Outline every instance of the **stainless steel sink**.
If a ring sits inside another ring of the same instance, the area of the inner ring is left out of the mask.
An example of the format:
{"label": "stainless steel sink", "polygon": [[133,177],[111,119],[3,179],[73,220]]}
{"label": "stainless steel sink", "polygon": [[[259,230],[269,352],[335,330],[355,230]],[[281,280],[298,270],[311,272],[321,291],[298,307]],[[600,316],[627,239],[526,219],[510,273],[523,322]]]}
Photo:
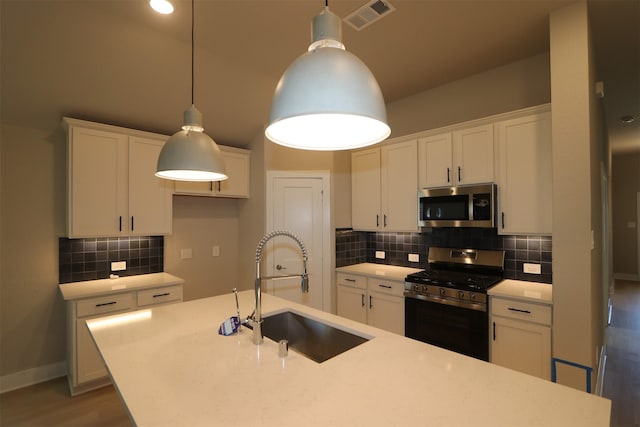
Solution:
{"label": "stainless steel sink", "polygon": [[277,342],[284,339],[288,341],[289,347],[315,361],[321,363],[329,359],[355,347],[370,339],[337,328],[291,311],[286,311],[264,317],[262,329],[263,335]]}

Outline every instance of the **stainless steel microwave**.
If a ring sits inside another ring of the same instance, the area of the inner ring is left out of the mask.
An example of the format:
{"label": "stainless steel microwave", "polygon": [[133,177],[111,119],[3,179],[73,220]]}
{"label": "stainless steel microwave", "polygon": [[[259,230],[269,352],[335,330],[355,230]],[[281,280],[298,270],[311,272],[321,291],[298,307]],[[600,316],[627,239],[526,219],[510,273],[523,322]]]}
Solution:
{"label": "stainless steel microwave", "polygon": [[497,186],[493,183],[484,185],[430,189],[423,189],[419,191],[419,224],[420,228],[444,227],[476,227],[491,228],[496,227],[495,218],[497,210]]}

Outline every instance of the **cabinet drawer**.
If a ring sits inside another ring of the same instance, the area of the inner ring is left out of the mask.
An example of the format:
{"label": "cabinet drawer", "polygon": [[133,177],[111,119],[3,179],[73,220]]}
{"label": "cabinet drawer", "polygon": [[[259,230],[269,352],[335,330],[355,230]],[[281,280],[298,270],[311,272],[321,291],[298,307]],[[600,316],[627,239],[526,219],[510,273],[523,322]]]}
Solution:
{"label": "cabinet drawer", "polygon": [[180,302],[183,298],[181,285],[177,285],[173,286],[169,286],[141,291],[137,292],[137,302],[138,306],[143,306],[168,303],[171,302]]}
{"label": "cabinet drawer", "polygon": [[382,293],[397,296],[404,296],[404,282],[398,282],[386,280],[382,280],[373,278],[368,278],[368,290],[370,291]]}
{"label": "cabinet drawer", "polygon": [[508,299],[498,298],[492,297],[490,301],[492,315],[501,316],[509,318],[528,321],[545,325],[552,325],[552,307],[549,305],[544,305]]}
{"label": "cabinet drawer", "polygon": [[77,317],[83,317],[99,315],[121,311],[135,308],[135,302],[132,292],[123,294],[109,295],[86,299],[77,301]]}
{"label": "cabinet drawer", "polygon": [[340,285],[355,287],[362,290],[366,289],[367,280],[366,277],[344,273],[337,273],[337,284]]}

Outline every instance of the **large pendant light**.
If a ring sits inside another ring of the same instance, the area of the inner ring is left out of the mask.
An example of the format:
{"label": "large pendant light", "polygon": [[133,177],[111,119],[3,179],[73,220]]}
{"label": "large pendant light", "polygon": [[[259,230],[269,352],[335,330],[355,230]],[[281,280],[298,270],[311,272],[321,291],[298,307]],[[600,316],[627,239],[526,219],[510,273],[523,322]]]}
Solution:
{"label": "large pendant light", "polygon": [[184,113],[184,124],[181,130],[172,135],[163,146],[158,159],[156,175],[161,178],[184,181],[220,181],[228,178],[220,149],[211,137],[203,132],[202,115],[196,108],[194,102],[194,0],[192,0],[191,43],[191,98],[192,104]]}
{"label": "large pendant light", "polygon": [[296,59],[287,69],[277,85],[273,99],[268,126],[265,131],[267,138],[278,144],[292,148],[312,150],[338,150],[359,148],[380,142],[389,136],[384,99],[375,77],[362,61],[347,51],[341,41],[341,19],[331,12],[325,2],[325,9],[312,21],[312,42],[307,52]]}

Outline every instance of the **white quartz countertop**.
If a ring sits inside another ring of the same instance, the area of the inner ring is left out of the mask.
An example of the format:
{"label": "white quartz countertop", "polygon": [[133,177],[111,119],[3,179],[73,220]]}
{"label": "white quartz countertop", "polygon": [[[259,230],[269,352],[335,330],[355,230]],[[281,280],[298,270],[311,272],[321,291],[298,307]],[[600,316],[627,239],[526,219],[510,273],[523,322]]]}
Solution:
{"label": "white quartz countertop", "polygon": [[506,279],[492,287],[487,291],[490,296],[501,297],[522,300],[544,304],[552,304],[552,285],[550,284]]}
{"label": "white quartz countertop", "polygon": [[[268,339],[259,347],[252,343],[250,330],[244,328],[237,334],[225,337],[218,334],[219,324],[236,313],[234,295],[230,294],[86,321],[134,424],[141,426],[454,426],[609,426],[610,401],[590,394],[471,358],[265,294],[262,301],[264,314],[290,309],[341,328],[374,338],[323,363],[317,363],[290,349],[287,358],[278,357],[278,344]],[[239,292],[240,308],[243,317],[253,309],[253,291]]]}
{"label": "white quartz countertop", "polygon": [[103,295],[134,290],[139,290],[163,286],[183,284],[185,280],[167,273],[163,272],[121,277],[112,279],[102,279],[59,284],[59,288],[63,296],[64,300],[72,300]]}
{"label": "white quartz countertop", "polygon": [[356,274],[366,276],[380,278],[381,276],[390,280],[403,281],[407,275],[424,270],[423,269],[397,266],[371,263],[361,263],[352,265],[336,268],[337,272]]}

